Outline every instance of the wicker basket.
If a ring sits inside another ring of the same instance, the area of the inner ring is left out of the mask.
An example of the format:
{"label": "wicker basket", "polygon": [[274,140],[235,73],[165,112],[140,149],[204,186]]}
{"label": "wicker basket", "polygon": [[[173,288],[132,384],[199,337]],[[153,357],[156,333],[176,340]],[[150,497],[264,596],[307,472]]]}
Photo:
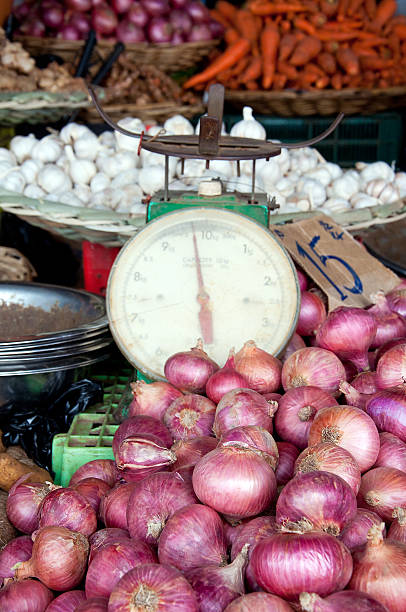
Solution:
{"label": "wicker basket", "polygon": [[35,269],[26,257],[21,254],[18,250],[8,247],[0,247],[0,281],[19,281],[30,282],[33,278],[37,276]]}
{"label": "wicker basket", "polygon": [[0,93],[0,125],[5,126],[14,126],[21,123],[26,123],[33,124],[54,122],[70,114],[77,109],[81,109],[90,106],[91,102],[89,97],[83,92],[78,91],[70,93],[52,93],[45,91],[35,91],[33,92],[12,92]]}
{"label": "wicker basket", "polygon": [[[177,114],[180,114],[189,119],[202,115],[206,111],[202,104],[189,105],[165,104],[163,103],[140,106],[128,103],[126,104],[109,104],[103,105],[103,109],[112,120],[116,122],[127,116],[136,117],[144,121],[155,121],[158,123],[162,123],[167,119]],[[103,121],[98,112],[94,107],[89,107],[80,112],[80,118],[89,123],[97,123]]]}
{"label": "wicker basket", "polygon": [[[193,67],[210,54],[220,41],[216,39],[202,42],[191,42],[178,45],[145,43],[131,44],[126,44],[126,52],[131,60],[144,64],[157,64],[162,71],[173,72]],[[86,41],[69,41],[53,38],[41,38],[15,35],[14,40],[22,43],[25,49],[34,57],[47,53],[56,55],[70,63],[76,63],[81,53]],[[114,48],[114,43],[99,41],[95,47],[93,54],[92,61],[106,60]]]}
{"label": "wicker basket", "polygon": [[406,106],[406,86],[383,89],[350,89],[338,91],[334,90],[312,91],[306,92],[284,91],[226,91],[225,99],[228,105],[240,110],[246,105],[251,106],[256,113],[278,115],[286,117],[291,117],[317,115],[332,115],[342,112],[349,115],[354,114],[372,114]]}

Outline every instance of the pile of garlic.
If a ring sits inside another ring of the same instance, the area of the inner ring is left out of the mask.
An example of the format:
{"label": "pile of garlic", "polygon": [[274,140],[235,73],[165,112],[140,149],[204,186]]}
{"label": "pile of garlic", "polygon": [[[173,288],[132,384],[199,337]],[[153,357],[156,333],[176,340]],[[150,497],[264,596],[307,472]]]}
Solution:
{"label": "pile of garlic", "polygon": [[[139,148],[139,139],[126,136],[118,132],[105,131],[98,137],[84,125],[69,123],[58,132],[53,132],[41,139],[34,136],[15,136],[11,141],[9,149],[0,148],[0,187],[39,200],[44,199],[75,206],[112,210],[129,214],[139,214],[145,211],[144,200],[164,187],[164,157]],[[329,213],[393,202],[406,195],[406,173],[394,171],[388,164],[379,161],[371,164],[357,163],[354,169],[344,171],[336,164],[328,162],[312,147],[292,150],[282,149],[280,156],[256,161],[256,190],[275,198],[279,208],[276,212],[290,212],[314,210]],[[236,164],[228,161],[213,160],[207,170],[205,160],[185,160],[183,172],[181,162],[175,158],[169,158],[170,188],[174,190],[194,190],[202,179],[220,177],[228,191],[251,192],[252,161],[241,161],[241,176],[237,177]],[[242,120],[232,127],[230,134],[234,136],[265,139],[267,135],[262,125],[253,118],[251,108],[245,107]],[[164,130],[166,134],[190,135],[195,132],[193,125],[180,114],[167,120],[163,126],[151,126],[147,133],[154,136]],[[147,128],[139,118],[126,117],[119,122],[121,126],[133,132],[140,133]]]}

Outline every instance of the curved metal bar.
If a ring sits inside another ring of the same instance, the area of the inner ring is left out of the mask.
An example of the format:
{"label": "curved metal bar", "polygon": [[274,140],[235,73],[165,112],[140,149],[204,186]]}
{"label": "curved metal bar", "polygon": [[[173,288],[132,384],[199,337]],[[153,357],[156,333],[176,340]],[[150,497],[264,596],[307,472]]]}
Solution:
{"label": "curved metal bar", "polygon": [[306,141],[299,143],[284,143],[282,142],[277,144],[282,148],[291,149],[306,147],[311,146],[317,143],[325,138],[331,133],[335,130],[335,129],[341,122],[344,117],[344,113],[339,113],[339,114],[329,127],[325,131],[318,135]]}

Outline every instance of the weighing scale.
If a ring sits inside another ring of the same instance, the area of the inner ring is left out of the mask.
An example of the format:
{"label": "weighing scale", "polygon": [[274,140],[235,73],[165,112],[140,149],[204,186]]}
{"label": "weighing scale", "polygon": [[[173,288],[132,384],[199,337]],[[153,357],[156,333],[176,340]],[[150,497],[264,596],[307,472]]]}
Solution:
{"label": "weighing scale", "polygon": [[[146,226],[127,242],[118,255],[111,269],[106,296],[108,317],[112,334],[120,350],[142,377],[151,380],[164,380],[164,363],[171,354],[191,348],[201,337],[205,351],[220,365],[224,364],[231,346],[238,351],[247,340],[254,340],[260,348],[277,356],[283,351],[295,330],[300,306],[300,290],[294,265],[288,253],[268,228],[269,209],[276,204],[255,193],[255,161],[280,154],[280,147],[295,148],[313,145],[332,132],[342,119],[341,113],[325,132],[306,142],[285,145],[259,140],[221,135],[224,98],[224,86],[212,85],[209,91],[207,116],[200,118],[200,135],[188,136],[159,135],[152,137],[131,132],[114,123],[103,111],[93,90],[91,94],[96,107],[107,124],[127,136],[140,138],[140,147],[165,156],[165,188],[148,206]],[[240,160],[252,160],[252,189],[250,195],[223,193],[220,180],[202,181],[197,193],[169,192],[169,156],[185,159],[194,158],[205,159],[207,169],[213,159],[235,161],[240,175]]]}

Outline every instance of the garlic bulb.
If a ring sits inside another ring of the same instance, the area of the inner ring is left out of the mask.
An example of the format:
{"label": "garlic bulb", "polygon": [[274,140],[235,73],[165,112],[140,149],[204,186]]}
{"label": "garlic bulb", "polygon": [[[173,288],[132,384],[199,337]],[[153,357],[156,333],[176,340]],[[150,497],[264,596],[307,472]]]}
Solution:
{"label": "garlic bulb", "polygon": [[380,194],[379,199],[382,203],[387,204],[394,202],[400,199],[400,195],[398,187],[394,184],[392,183],[387,185],[386,185]]}
{"label": "garlic bulb", "polygon": [[337,212],[342,212],[351,208],[351,203],[343,198],[335,197],[331,197],[333,198],[328,198],[320,208],[321,211],[330,212],[332,213]]}
{"label": "garlic bulb", "polygon": [[71,206],[76,206],[83,207],[83,202],[75,195],[73,191],[59,191],[54,193],[49,193],[46,197],[46,199],[52,201],[64,204]]}
{"label": "garlic bulb", "polygon": [[4,160],[0,160],[0,180],[13,170],[17,170],[19,167],[13,164],[9,161]]}
{"label": "garlic bulb", "polygon": [[[144,196],[141,188],[137,185],[126,185],[122,187],[123,197],[120,201],[116,208],[116,212],[126,213],[130,213],[135,206],[141,204],[141,201]],[[145,210],[145,204],[144,207]]]}
{"label": "garlic bulb", "polygon": [[164,129],[169,132],[178,135],[194,135],[194,130],[193,126],[189,120],[181,115],[178,114],[171,117],[166,120],[163,126]]}
{"label": "garlic bulb", "polygon": [[81,137],[75,140],[73,147],[74,152],[77,158],[82,159],[86,159],[91,161],[95,160],[96,157],[101,147],[101,145],[96,135],[90,132],[90,134]]}
{"label": "garlic bulb", "polygon": [[311,210],[312,206],[311,202],[306,194],[300,192],[287,197],[285,205],[281,212],[305,212]]}
{"label": "garlic bulb", "polygon": [[60,130],[59,137],[64,144],[68,144],[72,145],[76,139],[80,138],[93,133],[90,129],[83,125],[72,122],[67,124]]}
{"label": "garlic bulb", "polygon": [[31,151],[31,157],[36,160],[46,163],[55,162],[60,156],[62,152],[62,146],[59,140],[53,135],[49,135],[44,137],[35,144],[34,145]]}
{"label": "garlic bulb", "polygon": [[32,133],[28,136],[14,136],[10,142],[10,150],[15,156],[18,162],[21,163],[26,159],[30,158],[33,147],[38,143],[37,139]]}
{"label": "garlic bulb", "polygon": [[73,182],[79,184],[89,184],[93,177],[96,175],[97,171],[96,165],[91,161],[87,159],[77,159],[74,154],[71,145],[66,145],[65,148],[66,155],[69,161],[69,170],[70,176]]}
{"label": "garlic bulb", "polygon": [[62,169],[52,164],[46,164],[38,173],[37,178],[37,182],[40,187],[49,194],[50,193],[63,192],[68,190],[73,186],[69,177]]}
{"label": "garlic bulb", "polygon": [[281,169],[275,157],[271,157],[268,161],[263,160],[262,167],[259,168],[258,175],[262,182],[267,193],[272,192],[275,188],[275,184],[282,178],[282,174]]}
{"label": "garlic bulb", "polygon": [[24,175],[18,170],[12,170],[0,179],[0,184],[4,189],[18,193],[23,193],[26,182]]}
{"label": "garlic bulb", "polygon": [[114,190],[114,188],[120,188],[129,185],[133,185],[137,183],[139,171],[137,168],[131,168],[122,172],[115,177],[111,182],[111,186]]}
{"label": "garlic bulb", "polygon": [[111,182],[110,177],[109,177],[105,174],[101,172],[99,172],[91,179],[90,186],[91,192],[94,193],[101,191],[110,187]]}
{"label": "garlic bulb", "polygon": [[287,177],[282,177],[275,185],[276,189],[286,197],[288,197],[294,193],[295,189],[295,187],[292,181]]}
{"label": "garlic bulb", "polygon": [[395,175],[394,183],[398,189],[400,197],[402,197],[406,196],[406,172],[397,172]]}
{"label": "garlic bulb", "polygon": [[14,153],[8,149],[4,148],[0,148],[0,161],[5,161],[9,163],[14,166],[17,162],[17,161],[16,157]]}
{"label": "garlic bulb", "polygon": [[[116,144],[118,149],[128,151],[137,152],[139,145],[139,137],[133,137],[127,136],[119,132],[115,131]],[[118,121],[118,125],[131,132],[140,133],[145,130],[145,126],[143,122],[137,118],[127,117]]]}
{"label": "garlic bulb", "polygon": [[88,185],[80,184],[76,184],[74,187],[73,192],[78,199],[84,204],[87,205],[91,197],[92,193],[89,186]]}
{"label": "garlic bulb", "polygon": [[307,178],[312,178],[318,181],[325,187],[331,182],[331,175],[328,169],[323,166],[324,165],[320,165],[315,168],[307,172],[304,176]]}
{"label": "garlic bulb", "polygon": [[387,185],[387,184],[385,180],[381,178],[382,179],[375,179],[368,182],[365,187],[365,193],[376,198],[379,198],[381,193],[383,190]]}
{"label": "garlic bulb", "polygon": [[26,159],[19,168],[24,176],[27,183],[34,183],[36,178],[39,171],[44,165],[42,162],[31,159]]}
{"label": "garlic bulb", "polygon": [[302,177],[297,186],[298,191],[307,196],[311,204],[312,208],[316,208],[322,205],[325,201],[327,199],[326,190],[321,182],[313,178],[307,178],[307,174],[305,177]]}
{"label": "garlic bulb", "polygon": [[205,160],[199,159],[186,159],[184,163],[184,168],[183,173],[181,172],[182,166],[181,162],[178,163],[177,168],[177,176],[187,185],[192,185],[196,183],[195,179],[200,177],[204,174],[206,164]]}
{"label": "garlic bulb", "polygon": [[281,148],[281,153],[277,156],[275,158],[280,168],[283,175],[287,174],[290,168],[290,158],[289,154],[288,149],[284,148]]}
{"label": "garlic bulb", "polygon": [[326,162],[323,166],[329,173],[331,177],[332,181],[333,180],[340,177],[343,173],[341,167],[337,164],[330,162]]}
{"label": "garlic bulb", "polygon": [[386,162],[378,161],[367,165],[364,169],[362,169],[360,174],[363,181],[367,183],[373,180],[378,179],[382,179],[387,182],[391,182],[394,180],[395,174],[393,170]]}
{"label": "garlic bulb", "polygon": [[294,171],[301,175],[305,174],[314,168],[318,165],[318,160],[317,155],[313,153],[311,149],[307,147],[291,151],[290,168]]}
{"label": "garlic bulb", "polygon": [[162,170],[162,166],[158,165],[152,165],[145,168],[140,168],[138,182],[144,194],[148,195],[152,195],[164,187],[164,174]]}
{"label": "garlic bulb", "polygon": [[99,141],[102,146],[103,147],[114,148],[115,146],[116,139],[115,138],[114,132],[108,130],[99,135]]}
{"label": "garlic bulb", "polygon": [[230,131],[230,135],[236,137],[246,138],[250,138],[262,140],[266,140],[266,131],[262,124],[255,120],[253,116],[253,110],[250,106],[245,106],[242,112],[243,116],[243,120],[240,121],[233,125]]}
{"label": "garlic bulb", "polygon": [[340,177],[334,180],[331,185],[331,195],[342,198],[346,200],[350,200],[353,195],[359,191],[360,184],[360,180],[353,175],[347,172]]}
{"label": "garlic bulb", "polygon": [[35,199],[40,199],[44,197],[46,195],[44,190],[42,188],[35,184],[27,184],[23,192],[23,194],[27,197]]}
{"label": "garlic bulb", "polygon": [[230,178],[236,175],[236,168],[234,163],[230,161],[226,160],[212,160],[210,163],[210,168],[213,172],[217,172],[221,175]]}
{"label": "garlic bulb", "polygon": [[380,203],[379,202],[378,198],[372,196],[362,192],[355,194],[351,199],[351,204],[353,208],[358,209],[374,206]]}
{"label": "garlic bulb", "polygon": [[90,208],[100,209],[104,209],[109,208],[115,210],[116,208],[124,197],[124,192],[120,189],[114,189],[108,188],[101,191],[99,191],[93,194],[92,195],[88,204]]}
{"label": "garlic bulb", "polygon": [[173,191],[185,191],[194,190],[194,186],[192,185],[187,185],[182,181],[179,179],[174,179],[174,180],[170,182],[170,189]]}
{"label": "garlic bulb", "polygon": [[115,155],[98,157],[96,161],[96,165],[99,170],[111,178],[118,176],[122,172],[131,168],[135,168],[136,160],[134,153],[127,151],[118,151]]}

